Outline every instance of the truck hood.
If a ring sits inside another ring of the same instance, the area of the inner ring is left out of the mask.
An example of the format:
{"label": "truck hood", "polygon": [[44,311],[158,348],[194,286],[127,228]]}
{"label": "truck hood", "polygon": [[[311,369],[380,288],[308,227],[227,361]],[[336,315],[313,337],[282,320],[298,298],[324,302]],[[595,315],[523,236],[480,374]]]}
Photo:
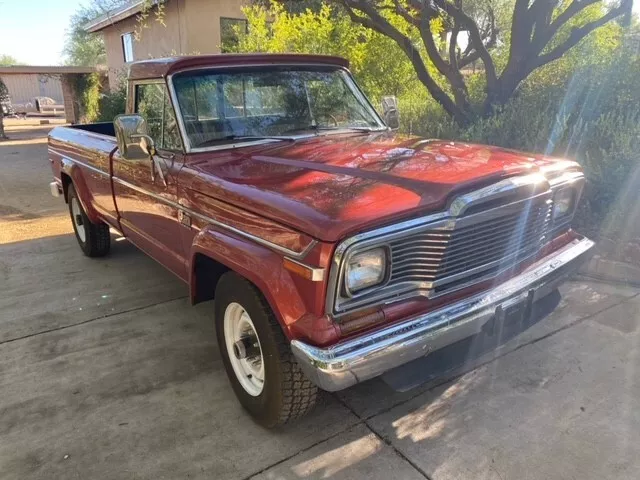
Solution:
{"label": "truck hood", "polygon": [[[457,142],[421,139],[384,132],[373,134],[322,135],[302,140],[195,154],[184,170],[187,187],[202,194],[217,198],[284,224],[321,240],[334,242],[355,232],[408,217],[444,209],[452,197],[510,176],[538,171],[560,160],[495,147]],[[564,161],[568,167],[580,168],[575,162]]]}

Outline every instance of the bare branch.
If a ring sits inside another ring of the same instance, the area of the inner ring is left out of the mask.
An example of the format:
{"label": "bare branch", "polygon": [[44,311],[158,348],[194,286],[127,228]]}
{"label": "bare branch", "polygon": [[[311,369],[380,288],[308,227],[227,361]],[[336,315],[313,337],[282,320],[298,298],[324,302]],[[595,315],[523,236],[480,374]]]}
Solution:
{"label": "bare branch", "polygon": [[600,27],[612,20],[627,13],[631,8],[633,0],[622,0],[618,7],[612,8],[604,15],[598,19],[588,23],[580,27],[574,29],[563,43],[550,51],[537,57],[531,65],[532,70],[555,60],[561,57],[570,49],[576,45],[590,33]]}
{"label": "bare branch", "polygon": [[[449,63],[451,67],[457,70],[457,46],[458,36],[460,29],[460,25],[458,21],[454,18],[454,23],[450,38],[449,45]],[[457,1],[457,6],[460,7],[460,0]]]}
{"label": "bare branch", "polygon": [[468,30],[469,34],[469,41],[474,44],[474,49],[478,51],[479,57],[482,61],[484,65],[488,88],[494,88],[497,82],[497,78],[496,74],[495,65],[491,56],[483,43],[478,27],[475,21],[460,9],[447,0],[432,0],[438,7],[455,19],[460,25]]}
{"label": "bare branch", "polygon": [[394,7],[395,5],[394,11],[410,24],[414,26],[419,28],[420,24],[420,20],[409,13],[409,11],[400,4],[399,0],[394,0]]}
{"label": "bare branch", "polygon": [[550,33],[554,34],[564,25],[572,18],[583,10],[587,7],[596,3],[600,2],[602,0],[574,0],[563,12],[559,14],[557,18],[550,24]]}

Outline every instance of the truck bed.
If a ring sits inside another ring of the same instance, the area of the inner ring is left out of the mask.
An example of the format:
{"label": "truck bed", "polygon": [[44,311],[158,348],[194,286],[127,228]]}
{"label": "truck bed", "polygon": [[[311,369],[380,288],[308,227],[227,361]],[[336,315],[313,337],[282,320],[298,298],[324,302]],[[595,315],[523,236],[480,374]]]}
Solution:
{"label": "truck bed", "polygon": [[50,131],[48,140],[49,156],[54,176],[61,185],[65,184],[65,176],[76,185],[88,214],[93,218],[96,214],[112,226],[118,228],[118,218],[116,206],[112,195],[111,176],[111,158],[117,147],[113,122],[97,123],[55,127]]}
{"label": "truck bed", "polygon": [[113,122],[101,122],[97,123],[93,123],[72,125],[66,128],[70,128],[99,134],[107,136],[115,137],[115,130]]}

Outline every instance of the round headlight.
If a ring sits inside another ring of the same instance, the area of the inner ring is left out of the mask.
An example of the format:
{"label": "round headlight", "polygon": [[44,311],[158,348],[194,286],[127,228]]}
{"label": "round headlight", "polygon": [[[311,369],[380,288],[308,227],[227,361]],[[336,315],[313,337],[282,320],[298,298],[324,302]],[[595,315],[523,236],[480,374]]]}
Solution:
{"label": "round headlight", "polygon": [[554,195],[553,204],[553,218],[554,220],[562,218],[569,214],[573,211],[574,203],[575,193],[573,189],[564,189],[559,191]]}
{"label": "round headlight", "polygon": [[385,248],[375,248],[364,252],[355,254],[349,258],[346,268],[345,277],[345,284],[347,291],[351,293],[365,289],[379,284],[383,282],[386,273],[387,255]]}

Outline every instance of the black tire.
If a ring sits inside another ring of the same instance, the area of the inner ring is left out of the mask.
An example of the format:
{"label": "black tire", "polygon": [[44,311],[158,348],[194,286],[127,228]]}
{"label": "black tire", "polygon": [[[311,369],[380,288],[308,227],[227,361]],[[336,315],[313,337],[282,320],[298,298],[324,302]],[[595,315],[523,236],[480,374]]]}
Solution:
{"label": "black tire", "polygon": [[[73,184],[68,186],[67,199],[70,216],[76,238],[84,254],[89,257],[101,257],[107,255],[110,249],[110,234],[108,225],[104,223],[92,223],[87,216],[79,200]],[[79,219],[75,219],[72,204],[76,201],[79,211]],[[82,239],[78,229],[77,223],[81,224],[80,228],[84,228],[85,236],[84,240]]]}
{"label": "black tire", "polygon": [[[218,343],[227,374],[236,395],[242,405],[260,425],[271,429],[304,416],[313,409],[317,396],[317,388],[304,374],[292,354],[289,343],[271,309],[259,290],[247,280],[233,272],[226,272],[219,281],[215,293],[215,320]],[[224,317],[228,306],[234,302],[240,305],[249,315],[257,333],[264,362],[264,382],[262,392],[257,396],[250,395],[240,383],[230,362],[229,353],[225,342]]]}

